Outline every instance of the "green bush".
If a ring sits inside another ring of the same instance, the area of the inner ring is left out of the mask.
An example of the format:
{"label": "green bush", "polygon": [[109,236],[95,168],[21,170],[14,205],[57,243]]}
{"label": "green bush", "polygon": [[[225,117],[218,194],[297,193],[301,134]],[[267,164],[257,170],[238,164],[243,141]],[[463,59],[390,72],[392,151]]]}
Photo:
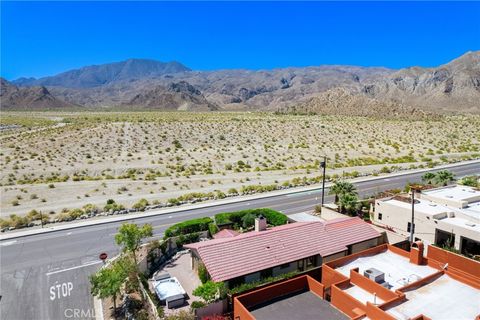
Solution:
{"label": "green bush", "polygon": [[210,235],[211,236],[212,236],[218,232],[219,230],[217,226],[214,222],[211,222],[208,226],[209,231]]}
{"label": "green bush", "polygon": [[212,281],[208,281],[195,289],[194,289],[192,293],[194,295],[200,297],[207,303],[209,303],[215,301],[218,292],[220,292],[220,299],[224,298],[226,295],[226,287],[224,283],[223,282],[219,282],[217,283]]}
{"label": "green bush", "polygon": [[300,272],[297,271],[293,271],[293,272],[282,274],[274,277],[270,277],[266,278],[253,282],[247,283],[243,283],[235,287],[228,290],[228,293],[232,295],[244,292],[262,285],[274,282],[281,280],[293,278],[295,276]]}
{"label": "green bush", "polygon": [[202,308],[202,307],[206,306],[206,303],[201,301],[193,301],[191,304],[191,308],[194,309]]}
{"label": "green bush", "polygon": [[199,263],[198,270],[198,274],[200,281],[201,279],[202,284],[206,283],[208,280],[208,273],[206,268],[204,264],[203,263]]}
{"label": "green bush", "polygon": [[182,235],[186,235],[195,232],[205,231],[209,230],[209,224],[213,222],[212,218],[206,217],[202,217],[204,218],[193,219],[181,222],[171,226],[167,229],[165,231],[164,239],[171,237]]}
{"label": "green bush", "polygon": [[267,219],[267,223],[271,225],[276,226],[286,224],[288,220],[287,216],[277,211],[267,208],[260,208],[256,209],[250,209],[233,212],[225,213],[220,213],[215,215],[215,220],[217,225],[232,224],[234,228],[238,228],[243,225],[242,219],[245,215],[250,214],[256,217],[262,215]]}
{"label": "green bush", "polygon": [[247,228],[246,229],[251,227],[254,226],[255,222],[255,220],[256,216],[250,213],[246,213],[242,218],[242,224],[243,228]]}
{"label": "green bush", "polygon": [[185,244],[196,242],[198,242],[199,238],[199,233],[193,232],[195,233],[192,233],[184,235],[183,234],[179,235],[176,241],[176,244],[178,248],[180,248]]}

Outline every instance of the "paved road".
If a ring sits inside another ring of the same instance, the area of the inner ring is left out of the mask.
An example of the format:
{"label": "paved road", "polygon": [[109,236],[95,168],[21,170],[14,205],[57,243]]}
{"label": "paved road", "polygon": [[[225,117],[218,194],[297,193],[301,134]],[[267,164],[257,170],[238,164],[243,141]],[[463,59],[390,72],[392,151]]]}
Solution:
{"label": "paved road", "polygon": [[[68,230],[30,236],[0,242],[0,265],[1,271],[0,294],[0,318],[4,320],[42,319],[93,319],[93,301],[89,293],[88,276],[100,267],[101,263],[98,259],[99,252],[107,252],[110,258],[120,252],[114,241],[114,235],[120,223],[115,222]],[[132,217],[131,221],[139,224],[150,223],[154,226],[154,237],[160,238],[167,227],[182,220],[205,216],[211,216],[220,212],[259,207],[269,207],[290,214],[311,210],[321,197],[321,190],[309,191],[206,208],[182,211],[173,214],[147,217]],[[357,183],[360,195],[371,195],[383,190],[404,187],[407,182],[418,181],[422,173],[399,176]],[[480,173],[480,163],[457,165],[448,169],[458,176]],[[326,197],[326,201],[331,201],[332,197]]]}

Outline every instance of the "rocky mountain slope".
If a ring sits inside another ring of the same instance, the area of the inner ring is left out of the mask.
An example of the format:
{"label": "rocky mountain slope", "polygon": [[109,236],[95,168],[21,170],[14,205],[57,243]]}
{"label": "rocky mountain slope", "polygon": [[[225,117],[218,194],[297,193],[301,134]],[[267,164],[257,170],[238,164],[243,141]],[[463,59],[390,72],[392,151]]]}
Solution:
{"label": "rocky mountain slope", "polygon": [[[241,70],[193,71],[178,63],[164,63],[151,60],[131,60],[105,65],[87,67],[40,79],[20,79],[15,82],[24,86],[34,84],[45,85],[52,95],[71,104],[77,104],[88,108],[113,107],[150,108],[172,110],[255,110],[270,111],[299,109],[309,110],[318,109],[321,101],[325,101],[326,106],[319,109],[330,110],[332,105],[329,101],[335,98],[339,106],[345,104],[349,106],[364,104],[375,110],[381,105],[396,110],[408,110],[423,110],[434,113],[480,113],[480,51],[468,53],[444,65],[434,68],[413,67],[399,70],[373,67],[338,66],[327,66],[262,70]],[[181,89],[179,93],[172,89],[180,84]],[[341,87],[344,91],[330,90]]]}
{"label": "rocky mountain slope", "polygon": [[423,68],[415,67],[403,69],[396,72],[384,79],[378,79],[363,87],[363,93],[372,98],[384,101],[392,101],[415,106],[419,106],[425,109],[433,111],[455,112],[459,111],[466,112],[480,113],[480,51],[470,52],[444,65],[434,68]]}
{"label": "rocky mountain slope", "polygon": [[347,90],[339,87],[321,93],[301,103],[279,109],[279,112],[298,114],[312,114],[331,115],[376,117],[383,118],[421,118],[427,116],[431,118],[434,115],[412,107],[406,106],[396,102],[388,101],[381,101],[370,98],[364,95],[353,94]]}
{"label": "rocky mountain slope", "polygon": [[21,78],[12,83],[24,86],[38,85],[45,86],[56,86],[70,88],[90,88],[105,85],[115,81],[127,80],[131,79],[160,76],[166,74],[190,71],[190,69],[177,62],[168,62],[166,63],[153,60],[143,59],[128,59],[130,60],[100,65],[94,65],[64,72],[54,76],[37,79],[31,78]]}
{"label": "rocky mountain slope", "polygon": [[26,87],[18,87],[10,83],[4,79],[0,77],[0,105],[2,109],[13,109],[17,110],[24,109],[42,110],[49,109],[62,109],[79,107],[73,104],[63,101],[53,96],[48,89],[42,86]]}
{"label": "rocky mountain slope", "polygon": [[154,109],[172,110],[193,111],[205,111],[218,110],[218,107],[208,101],[199,90],[185,81],[182,81],[178,83],[170,83],[167,87],[159,86],[149,89],[143,91],[134,96],[129,102],[123,104],[123,105],[132,107],[139,106]]}

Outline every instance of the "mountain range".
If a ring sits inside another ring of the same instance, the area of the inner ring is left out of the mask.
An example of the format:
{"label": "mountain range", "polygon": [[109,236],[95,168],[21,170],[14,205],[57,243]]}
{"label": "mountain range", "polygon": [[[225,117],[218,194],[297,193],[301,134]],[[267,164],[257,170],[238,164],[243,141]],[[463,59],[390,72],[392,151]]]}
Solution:
{"label": "mountain range", "polygon": [[251,110],[308,113],[361,115],[380,114],[391,115],[406,114],[410,115],[436,113],[480,113],[480,51],[469,52],[446,64],[432,68],[414,67],[397,70],[379,67],[364,67],[333,65],[265,70],[247,70],[239,69],[208,71],[194,71],[178,62],[164,62],[142,59],[130,59],[125,61],[85,67],[42,78],[22,78],[9,82],[2,78],[1,101],[2,109],[85,109],[112,108],[203,111],[212,110]]}

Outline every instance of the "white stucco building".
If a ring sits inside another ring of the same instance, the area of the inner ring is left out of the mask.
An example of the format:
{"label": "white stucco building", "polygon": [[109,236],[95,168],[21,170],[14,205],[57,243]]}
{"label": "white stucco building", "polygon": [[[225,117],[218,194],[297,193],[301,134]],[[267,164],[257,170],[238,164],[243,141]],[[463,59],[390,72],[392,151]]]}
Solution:
{"label": "white stucco building", "polygon": [[[465,254],[480,255],[480,189],[458,185],[450,186],[422,191],[417,195],[414,207],[414,237],[430,244],[445,245],[451,246]],[[396,232],[406,236],[410,235],[412,207],[411,199],[406,196],[398,196],[376,200],[373,223],[392,229]]]}

